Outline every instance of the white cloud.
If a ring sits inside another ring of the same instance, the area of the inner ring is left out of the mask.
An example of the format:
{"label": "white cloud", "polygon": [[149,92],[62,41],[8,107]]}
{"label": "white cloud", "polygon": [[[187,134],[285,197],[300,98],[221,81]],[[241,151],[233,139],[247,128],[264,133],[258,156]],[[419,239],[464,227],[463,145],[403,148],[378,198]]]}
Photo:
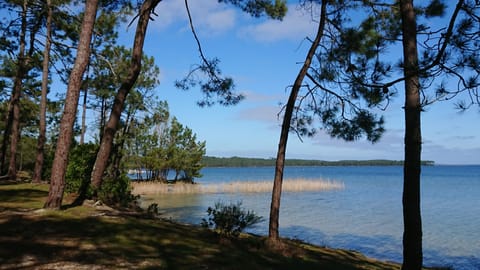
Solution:
{"label": "white cloud", "polygon": [[282,95],[276,94],[266,94],[258,92],[249,91],[245,91],[243,94],[247,97],[244,102],[244,108],[240,110],[237,116],[237,119],[242,120],[263,122],[269,124],[269,127],[273,125],[276,130],[282,119],[279,118],[279,114],[281,110],[281,105],[280,107],[279,102],[286,98]]}
{"label": "white cloud", "polygon": [[[243,13],[231,5],[219,4],[217,0],[204,0],[200,1],[189,1],[189,6],[194,24],[198,33],[202,35],[215,35],[222,34],[235,29],[238,19],[242,17],[242,25],[236,30],[240,36],[262,42],[272,42],[286,40],[300,41],[306,37],[311,35],[315,32],[317,25],[312,19],[310,14],[296,5],[289,5],[289,9],[287,14],[282,21],[275,20],[268,18],[259,19]],[[154,31],[165,31],[175,26],[175,31],[185,32],[190,30],[186,9],[183,1],[162,1],[156,9],[157,15],[151,24]]]}
{"label": "white cloud", "polygon": [[240,35],[248,38],[252,38],[255,40],[263,42],[271,42],[285,40],[299,41],[306,37],[311,35],[315,31],[317,24],[313,22],[310,14],[305,12],[295,5],[289,5],[287,14],[282,21],[266,19],[261,23],[247,26],[240,30]]}
{"label": "white cloud", "polygon": [[[189,7],[194,25],[198,32],[212,34],[218,34],[229,30],[234,27],[236,18],[234,9],[226,5],[219,4],[216,0],[204,0],[200,1],[189,1]],[[152,25],[158,31],[162,31],[172,26],[176,26],[182,31],[189,30],[189,25],[187,13],[184,3],[184,1],[162,1],[157,8],[156,12],[158,15]]]}
{"label": "white cloud", "polygon": [[260,121],[265,122],[270,124],[275,123],[277,124],[280,123],[281,119],[279,120],[277,116],[280,109],[279,107],[264,105],[266,106],[258,106],[251,108],[250,108],[243,110],[239,113],[238,118],[242,120],[249,120]]}

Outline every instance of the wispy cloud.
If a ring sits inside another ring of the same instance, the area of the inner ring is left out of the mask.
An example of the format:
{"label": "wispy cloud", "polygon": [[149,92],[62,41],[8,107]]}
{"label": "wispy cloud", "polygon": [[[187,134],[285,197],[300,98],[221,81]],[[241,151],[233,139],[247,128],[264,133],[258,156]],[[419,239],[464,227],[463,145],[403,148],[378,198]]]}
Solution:
{"label": "wispy cloud", "polygon": [[271,106],[263,105],[265,106],[257,106],[242,110],[237,117],[242,120],[256,121],[260,121],[265,122],[271,124],[276,124],[277,127],[279,122],[280,121],[277,116],[280,109],[279,107]]}
{"label": "wispy cloud", "polygon": [[[202,33],[217,34],[225,32],[235,27],[236,15],[235,9],[226,5],[221,5],[215,0],[203,0],[201,1],[189,1],[189,6],[194,24],[197,30]],[[158,31],[162,31],[174,25],[179,27],[180,31],[184,31],[189,30],[189,23],[186,9],[183,1],[162,1],[159,5],[156,10],[159,15],[152,24],[154,29]]]}
{"label": "wispy cloud", "polygon": [[299,41],[315,32],[316,23],[312,21],[311,15],[295,5],[289,5],[288,12],[282,21],[267,19],[260,23],[246,26],[242,28],[239,32],[241,36],[263,42],[272,42],[284,40],[288,40]]}
{"label": "wispy cloud", "polygon": [[[387,130],[379,141],[375,143],[370,142],[365,139],[360,139],[356,141],[350,142],[345,141],[341,139],[331,138],[325,131],[321,131],[316,135],[312,139],[314,144],[319,145],[327,145],[331,147],[340,148],[347,148],[353,151],[363,152],[367,156],[374,152],[377,154],[383,153],[382,156],[392,155],[394,153],[402,153],[403,149],[403,135],[401,130]],[[374,158],[383,158],[381,157],[371,157]],[[398,156],[397,154],[394,155]]]}
{"label": "wispy cloud", "polygon": [[[285,40],[299,41],[315,32],[317,25],[312,19],[310,14],[296,5],[289,5],[289,9],[287,14],[282,21],[275,20],[268,18],[259,19],[253,18],[247,14],[243,13],[231,5],[219,4],[217,0],[204,0],[200,1],[190,1],[189,5],[195,27],[197,31],[203,35],[216,35],[226,33],[230,31],[237,31],[237,35],[260,42],[273,42]],[[158,6],[156,11],[158,15],[152,23],[152,29],[155,31],[164,31],[174,26],[179,32],[189,31],[189,24],[186,9],[183,1],[162,1]],[[242,17],[241,25],[238,23]]]}
{"label": "wispy cloud", "polygon": [[242,120],[253,121],[257,121],[266,123],[270,126],[274,126],[276,129],[281,121],[279,118],[279,112],[281,112],[281,107],[279,104],[280,101],[285,98],[283,95],[275,94],[266,94],[258,92],[248,91],[242,92],[246,97],[244,104],[245,106],[241,109],[237,115],[237,119]]}
{"label": "wispy cloud", "polygon": [[452,136],[451,139],[456,140],[467,141],[475,140],[479,139],[475,136]]}

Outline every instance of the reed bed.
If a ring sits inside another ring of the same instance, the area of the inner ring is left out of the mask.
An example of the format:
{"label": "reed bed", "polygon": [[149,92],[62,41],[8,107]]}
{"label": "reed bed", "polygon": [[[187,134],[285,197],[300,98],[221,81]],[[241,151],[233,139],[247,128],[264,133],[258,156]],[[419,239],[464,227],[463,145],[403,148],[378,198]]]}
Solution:
{"label": "reed bed", "polygon": [[[139,195],[172,194],[200,194],[223,193],[264,193],[272,191],[273,181],[234,181],[236,182],[208,184],[187,184],[183,183],[167,184],[156,182],[132,182],[133,193]],[[286,192],[325,191],[330,190],[343,189],[345,184],[336,181],[317,179],[319,180],[303,179],[287,179],[283,181],[282,190]]]}

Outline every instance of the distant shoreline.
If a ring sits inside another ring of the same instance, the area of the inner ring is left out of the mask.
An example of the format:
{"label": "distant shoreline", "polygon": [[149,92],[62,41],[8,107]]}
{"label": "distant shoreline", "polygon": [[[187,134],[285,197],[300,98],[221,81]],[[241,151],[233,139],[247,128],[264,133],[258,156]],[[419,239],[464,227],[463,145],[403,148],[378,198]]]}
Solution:
{"label": "distant shoreline", "polygon": [[[293,159],[287,159],[285,162],[285,166],[402,166],[404,162],[401,160],[387,160],[383,159],[365,160],[345,160],[333,161],[315,160]],[[202,161],[203,165],[206,167],[258,167],[275,166],[275,159],[273,158],[268,159],[260,158],[232,157],[219,157],[205,156]],[[422,162],[422,165],[427,166],[434,166],[436,162],[427,160]]]}

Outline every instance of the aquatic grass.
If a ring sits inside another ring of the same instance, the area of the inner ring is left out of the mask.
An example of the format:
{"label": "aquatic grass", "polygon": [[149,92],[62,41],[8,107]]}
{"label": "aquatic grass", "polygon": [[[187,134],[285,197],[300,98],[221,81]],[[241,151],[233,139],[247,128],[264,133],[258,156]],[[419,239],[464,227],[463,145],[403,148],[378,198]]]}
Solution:
{"label": "aquatic grass", "polygon": [[[273,181],[233,181],[235,182],[207,184],[187,184],[183,183],[167,184],[156,182],[132,182],[133,193],[139,195],[168,194],[200,194],[223,193],[262,193],[271,192],[273,185]],[[344,188],[344,184],[340,182],[320,179],[287,179],[283,181],[282,190],[285,192],[296,192],[319,191],[336,190]]]}

